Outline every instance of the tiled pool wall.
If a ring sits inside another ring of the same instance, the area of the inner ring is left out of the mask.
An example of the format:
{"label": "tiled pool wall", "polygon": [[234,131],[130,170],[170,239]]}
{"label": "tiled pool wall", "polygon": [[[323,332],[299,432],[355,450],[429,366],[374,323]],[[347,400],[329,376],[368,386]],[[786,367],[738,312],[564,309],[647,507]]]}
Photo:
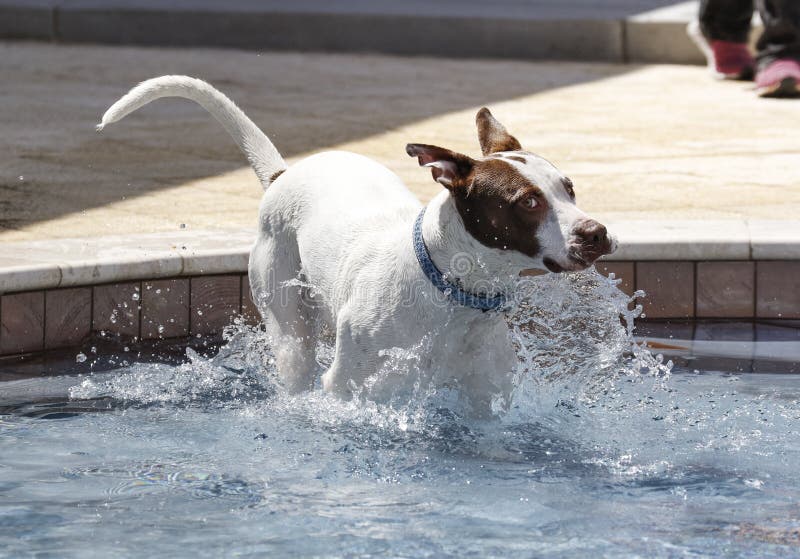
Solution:
{"label": "tiled pool wall", "polygon": [[677,261],[599,262],[596,269],[604,274],[613,273],[622,280],[620,288],[631,296],[635,290],[643,290],[647,296],[641,300],[646,317],[652,319],[800,319],[800,260]]}
{"label": "tiled pool wall", "polygon": [[258,321],[258,314],[252,301],[247,275],[223,274],[135,281],[4,294],[0,299],[0,355],[4,356],[78,346],[92,335],[101,334],[127,341],[148,340],[217,335],[239,315],[252,324]]}
{"label": "tiled pool wall", "polygon": [[[238,315],[251,325],[258,322],[258,314],[252,301],[247,274],[240,273],[138,280],[105,284],[7,293],[0,297],[0,355],[6,356],[79,346],[92,335],[102,334],[124,340],[136,341],[216,335]],[[649,319],[800,319],[800,261],[610,261],[596,264],[598,271],[621,278],[620,289],[631,295],[637,290],[644,290],[648,296],[641,301]]]}

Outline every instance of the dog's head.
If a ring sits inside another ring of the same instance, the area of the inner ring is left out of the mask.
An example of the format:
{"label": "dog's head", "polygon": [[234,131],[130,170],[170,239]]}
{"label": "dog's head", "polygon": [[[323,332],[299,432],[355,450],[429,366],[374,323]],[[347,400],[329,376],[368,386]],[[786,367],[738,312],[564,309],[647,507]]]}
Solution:
{"label": "dog's head", "polygon": [[431,168],[434,179],[449,190],[468,233],[484,245],[496,249],[516,251],[528,257],[532,267],[558,272],[584,270],[601,256],[612,253],[616,248],[616,242],[603,225],[588,216],[576,206],[573,183],[546,160],[522,149],[520,143],[495,119],[486,107],[478,112],[476,119],[483,158],[477,159],[440,147],[422,144],[407,144],[407,153],[418,158],[420,165]]}

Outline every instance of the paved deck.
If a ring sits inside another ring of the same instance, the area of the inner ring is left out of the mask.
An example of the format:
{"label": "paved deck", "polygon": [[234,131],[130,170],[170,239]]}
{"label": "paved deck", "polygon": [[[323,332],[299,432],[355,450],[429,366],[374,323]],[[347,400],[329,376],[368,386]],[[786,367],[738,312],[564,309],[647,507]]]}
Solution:
{"label": "paved deck", "polygon": [[215,121],[187,100],[162,100],[97,135],[93,127],[105,109],[132,85],[151,76],[182,72],[209,80],[235,100],[267,133],[290,161],[324,149],[348,149],[373,157],[396,171],[424,201],[439,188],[403,151],[406,141],[434,143],[475,155],[478,150],[473,121],[477,108],[487,104],[527,148],[549,158],[574,179],[580,205],[604,220],[695,219],[796,219],[800,212],[800,143],[800,101],[756,99],[748,84],[712,82],[701,67],[457,60],[338,54],[259,53],[226,50],[72,46],[0,42],[0,124],[0,242],[202,229],[253,228],[261,189],[240,153]]}

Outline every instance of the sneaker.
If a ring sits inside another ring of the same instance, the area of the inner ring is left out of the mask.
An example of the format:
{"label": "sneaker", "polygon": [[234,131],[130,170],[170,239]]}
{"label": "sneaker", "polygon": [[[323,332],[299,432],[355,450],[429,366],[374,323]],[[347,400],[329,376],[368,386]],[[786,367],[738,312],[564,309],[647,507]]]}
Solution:
{"label": "sneaker", "polygon": [[756,91],[759,96],[766,97],[791,97],[800,96],[800,62],[793,59],[779,59],[770,63],[763,68],[759,70],[756,76]]}
{"label": "sneaker", "polygon": [[739,80],[753,78],[755,63],[746,43],[715,40],[710,41],[703,35],[698,20],[693,20],[687,27],[687,33],[704,54],[706,58],[709,70],[715,78]]}

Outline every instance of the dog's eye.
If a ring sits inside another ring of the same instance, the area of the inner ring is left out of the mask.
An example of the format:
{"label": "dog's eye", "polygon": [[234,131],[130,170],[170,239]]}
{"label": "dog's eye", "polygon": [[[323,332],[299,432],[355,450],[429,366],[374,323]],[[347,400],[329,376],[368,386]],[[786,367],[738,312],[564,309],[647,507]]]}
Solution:
{"label": "dog's eye", "polygon": [[567,178],[563,178],[562,181],[565,189],[569,197],[574,200],[575,198],[575,194],[572,181]]}
{"label": "dog's eye", "polygon": [[538,206],[538,202],[535,196],[530,196],[526,198],[525,198],[522,203],[524,208],[529,209],[533,209],[537,207]]}

